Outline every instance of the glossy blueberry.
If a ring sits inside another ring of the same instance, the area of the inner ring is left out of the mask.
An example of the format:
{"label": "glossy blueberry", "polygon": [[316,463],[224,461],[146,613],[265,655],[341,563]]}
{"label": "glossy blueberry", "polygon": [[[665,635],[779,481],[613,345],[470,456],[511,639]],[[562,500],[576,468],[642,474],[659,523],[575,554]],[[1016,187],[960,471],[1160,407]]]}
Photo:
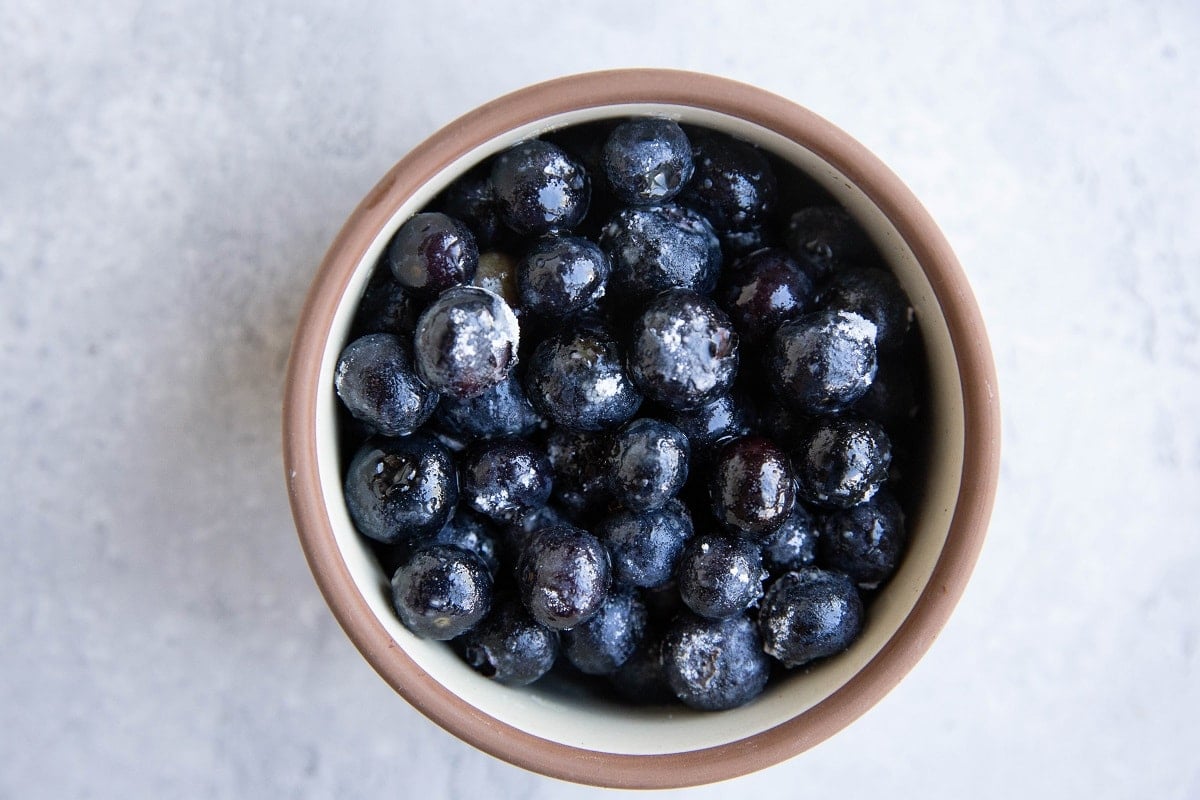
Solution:
{"label": "glossy blueberry", "polygon": [[589,306],[604,295],[610,270],[608,257],[597,245],[585,238],[554,234],[548,234],[535,241],[519,262],[517,272],[521,310],[549,319],[562,319]]}
{"label": "glossy blueberry", "polygon": [[666,292],[654,299],[634,325],[629,360],[630,376],[644,395],[674,410],[696,409],[712,401],[729,390],[736,376],[738,364],[738,339],[727,316],[712,300],[693,291],[679,289]]}
{"label": "glossy blueberry", "polygon": [[520,296],[517,285],[517,261],[511,256],[501,251],[488,251],[480,254],[478,268],[470,285],[485,289],[501,297],[517,314],[520,310]]}
{"label": "glossy blueberry", "polygon": [[407,289],[422,296],[432,297],[455,285],[467,283],[474,277],[478,262],[478,250],[472,233],[464,223],[439,212],[418,213],[400,227],[386,249],[384,259],[396,280]]}
{"label": "glossy blueberry", "polygon": [[558,655],[559,639],[557,632],[548,629],[534,621],[522,605],[515,598],[496,603],[491,613],[471,630],[455,642],[456,648],[464,660],[481,675],[506,685],[521,686],[534,682],[551,669]]}
{"label": "glossy blueberry", "polygon": [[603,544],[587,532],[569,525],[557,525],[542,528],[530,538],[518,561],[517,581],[523,603],[537,622],[556,630],[570,629],[584,622],[597,612],[607,596],[611,580],[609,555]]}
{"label": "glossy blueberry", "polygon": [[863,231],[844,209],[839,206],[814,206],[796,211],[789,220],[785,234],[785,244],[815,282],[819,282],[836,270],[861,260],[871,258],[873,247]]}
{"label": "glossy blueberry", "polygon": [[818,539],[817,524],[810,512],[800,503],[796,503],[790,516],[778,530],[766,536],[760,544],[764,565],[770,574],[774,575],[811,565],[815,562]]}
{"label": "glossy blueberry", "polygon": [[616,426],[632,417],[640,405],[642,397],[626,372],[618,345],[610,332],[600,325],[582,324],[565,329],[543,341],[535,348],[526,372],[526,388],[530,400],[541,414],[561,426],[578,431],[598,431]]}
{"label": "glossy blueberry", "polygon": [[518,144],[496,157],[493,163],[490,177],[504,222],[519,234],[541,234],[555,228],[568,229],[580,224],[587,212],[590,194],[590,181],[583,167],[560,148],[548,142],[537,140],[530,140]]}
{"label": "glossy blueberry", "polygon": [[459,398],[474,397],[503,382],[518,361],[519,325],[511,309],[498,295],[477,287],[454,287],[437,298],[419,318],[414,347],[418,373],[425,382],[444,395]]}
{"label": "glossy blueberry", "polygon": [[911,323],[914,312],[904,291],[891,273],[881,269],[865,267],[851,267],[839,271],[831,276],[821,291],[819,301],[827,307],[851,311],[872,322],[877,328],[876,340],[878,348],[883,351],[895,350],[901,345]]}
{"label": "glossy blueberry", "polygon": [[335,372],[335,385],[338,396],[352,415],[380,433],[389,436],[404,436],[410,434],[431,416],[438,402],[438,395],[417,377],[409,345],[402,339],[392,334],[378,333],[364,336],[351,342],[341,353]]}
{"label": "glossy blueberry", "polygon": [[739,614],[757,602],[762,596],[762,582],[766,577],[758,546],[747,539],[713,534],[705,534],[693,538],[686,546],[680,560],[677,575],[680,595],[686,605],[698,615],[711,619],[725,619]]}
{"label": "glossy blueberry", "polygon": [[728,314],[739,334],[752,343],[763,340],[772,335],[779,325],[803,313],[813,299],[813,285],[808,277],[785,251],[778,249],[762,249],[744,258],[722,280],[714,298]]}
{"label": "glossy blueberry", "polygon": [[821,520],[818,553],[821,564],[844,573],[863,588],[874,588],[891,577],[897,567],[907,541],[903,512],[894,497],[886,489],[882,489],[870,499],[849,508],[832,511]]}
{"label": "glossy blueberry", "polygon": [[695,409],[669,412],[665,418],[686,435],[694,458],[704,453],[710,452],[717,443],[729,437],[744,435],[750,431],[751,415],[747,398],[736,390],[719,396],[715,399]]}
{"label": "glossy blueberry", "polygon": [[874,379],[877,367],[874,324],[855,313],[830,309],[823,309],[801,316],[780,326],[771,340],[766,357],[767,370],[773,386],[781,400],[796,412],[814,414],[840,411],[863,396]]}
{"label": "glossy blueberry", "polygon": [[607,435],[600,433],[579,433],[555,426],[545,438],[544,448],[552,469],[554,485],[554,496],[567,512],[577,517],[598,509],[607,503],[609,496],[609,477],[606,470],[608,453],[610,446]]}
{"label": "glossy blueberry", "polygon": [[746,704],[762,693],[769,676],[770,663],[762,648],[762,641],[757,627],[747,615],[743,614],[723,620],[712,620],[686,615],[679,617],[665,635],[662,646],[662,663],[668,682],[678,699],[693,708],[713,711],[733,708]]}
{"label": "glossy blueberry", "polygon": [[771,584],[758,612],[758,625],[765,651],[789,668],[800,666],[815,659],[834,655],[846,649],[857,637],[863,626],[863,605],[857,590],[849,578],[841,573],[810,567],[786,573]]}
{"label": "glossy blueberry", "polygon": [[492,578],[483,561],[475,554],[455,546],[436,544],[418,549],[406,564],[396,571],[391,583],[394,608],[405,627],[420,637],[442,641],[449,640],[467,631],[486,615],[492,603]]}
{"label": "glossy blueberry", "polygon": [[777,191],[776,177],[768,160],[756,147],[724,135],[706,131],[692,136],[695,171],[692,180],[680,197],[680,202],[703,213],[717,231],[746,230],[765,220],[774,208]]}
{"label": "glossy blueberry", "polygon": [[674,502],[661,509],[643,512],[621,510],[602,519],[595,527],[596,535],[609,548],[615,584],[647,588],[657,588],[667,585],[673,578],[685,545],[693,534],[692,521],[685,505]]}
{"label": "glossy blueberry", "polygon": [[504,436],[524,436],[535,430],[541,424],[541,419],[530,403],[520,382],[515,373],[511,373],[504,381],[474,397],[462,399],[450,397],[443,398],[437,407],[436,414],[439,423],[450,431],[466,437],[489,439]]}
{"label": "glossy blueberry", "polygon": [[734,261],[762,249],[776,247],[778,240],[769,225],[764,224],[741,230],[730,230],[718,234],[724,256],[727,262]]}
{"label": "glossy blueberry", "polygon": [[625,425],[613,438],[608,456],[611,487],[614,498],[626,508],[636,511],[652,510],[663,507],[683,486],[687,479],[690,449],[687,438],[679,429],[668,423],[648,418],[639,418]]}
{"label": "glossy blueberry", "polygon": [[350,339],[355,339],[370,333],[388,333],[398,335],[410,342],[422,307],[418,300],[396,282],[388,270],[377,270],[368,283],[351,327]]}
{"label": "glossy blueberry", "polygon": [[434,440],[420,433],[399,439],[371,439],[353,457],[347,471],[344,487],[347,508],[356,527],[364,536],[385,543],[427,537],[437,532],[448,520],[458,500],[458,481],[453,461],[445,448]]}
{"label": "glossy blueberry", "polygon": [[675,697],[663,668],[661,636],[649,631],[639,645],[618,669],[609,676],[610,683],[620,696],[628,701],[641,705],[664,704],[673,701]]}
{"label": "glossy blueberry", "polygon": [[818,420],[802,438],[793,455],[792,462],[796,472],[798,495],[804,502],[829,508],[847,508],[871,498],[887,478],[892,457],[890,439],[876,422],[847,415]]}
{"label": "glossy blueberry", "polygon": [[604,171],[613,194],[622,202],[631,205],[648,205],[665,203],[678,194],[693,174],[692,147],[687,135],[675,122],[664,119],[643,118],[626,121],[617,126],[606,140],[603,151]]}
{"label": "glossy blueberry", "polygon": [[431,544],[451,545],[475,554],[485,565],[491,575],[495,576],[500,566],[500,555],[496,531],[485,519],[460,505],[455,511],[449,521],[430,540]]}
{"label": "glossy blueberry", "polygon": [[545,505],[552,491],[551,467],[543,452],[524,439],[503,438],[484,443],[469,450],[462,464],[460,481],[462,495],[472,508],[493,520],[511,522],[524,511]]}
{"label": "glossy blueberry", "polygon": [[618,669],[632,654],[644,637],[647,624],[646,608],[639,595],[631,590],[611,592],[596,613],[587,620],[562,634],[563,652],[574,666],[587,675],[609,675]]}
{"label": "glossy blueberry", "polygon": [[768,439],[756,435],[733,440],[723,446],[712,467],[709,485],[712,511],[718,522],[730,533],[746,536],[756,541],[781,527],[791,514],[796,500],[794,475],[788,457]]}
{"label": "glossy blueberry", "polygon": [[667,289],[682,288],[708,294],[714,287],[721,267],[722,257],[719,241],[707,220],[695,211],[676,205],[621,209],[610,219],[601,231],[600,244],[611,260],[613,288],[624,298],[643,301]]}
{"label": "glossy blueberry", "polygon": [[523,510],[513,521],[505,523],[503,527],[506,557],[510,569],[515,574],[517,561],[521,552],[527,548],[529,540],[540,530],[545,527],[570,524],[570,520],[560,509],[548,504],[539,507]]}
{"label": "glossy blueberry", "polygon": [[490,168],[480,168],[471,171],[451,184],[439,197],[435,205],[446,214],[465,223],[471,230],[481,251],[508,243],[513,236],[504,224],[500,204],[489,178]]}

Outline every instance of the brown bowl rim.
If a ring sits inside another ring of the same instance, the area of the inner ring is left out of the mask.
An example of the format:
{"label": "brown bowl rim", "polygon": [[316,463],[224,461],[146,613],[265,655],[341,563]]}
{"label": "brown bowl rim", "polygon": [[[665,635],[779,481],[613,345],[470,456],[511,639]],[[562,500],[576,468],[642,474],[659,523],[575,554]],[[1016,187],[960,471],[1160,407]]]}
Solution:
{"label": "brown bowl rim", "polygon": [[[744,775],[781,762],[817,744],[854,721],[894,688],[931,646],[961,596],[982,547],[998,481],[1000,418],[995,369],[981,315],[963,270],[936,224],[910,191],[877,157],[833,124],[789,100],[753,86],[706,74],[660,69],[621,69],[575,75],[533,85],[490,102],[446,125],[400,160],[357,206],[334,241],[319,268],[300,316],[287,371],[283,412],[284,463],[293,515],[306,558],[330,609],[361,653],[390,685],[425,716],[475,747],[513,764],[555,778],[611,788],[672,788],[705,784]],[[357,263],[400,204],[428,179],[473,148],[506,132],[549,116],[589,108],[635,103],[660,103],[711,110],[750,121],[804,145],[838,169],[876,204],[911,248],[927,276],[948,327],[962,381],[965,445],[961,486],[946,542],[927,584],[909,615],[877,655],[844,685],[815,706],[780,725],[744,739],[705,749],[661,755],[612,754],[581,749],[535,736],[490,717],[450,692],[412,661],[372,614],[342,559],[322,499],[316,456],[316,410],[320,367],[336,308]]]}

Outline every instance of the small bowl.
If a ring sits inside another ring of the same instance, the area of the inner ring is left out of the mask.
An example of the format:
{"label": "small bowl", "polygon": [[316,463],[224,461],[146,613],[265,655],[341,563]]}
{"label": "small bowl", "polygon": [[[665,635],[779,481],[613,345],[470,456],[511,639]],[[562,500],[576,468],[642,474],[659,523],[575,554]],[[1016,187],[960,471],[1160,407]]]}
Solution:
{"label": "small bowl", "polygon": [[[523,89],[480,107],[437,132],[395,165],[352,213],[321,265],[304,306],[291,353],[283,415],[285,466],[293,514],[308,562],[331,610],[366,659],[412,705],[451,733],[499,758],[551,777],[616,788],[671,788],[719,781],[765,768],[810,748],[854,721],[896,685],[933,643],[965,587],[982,545],[996,487],[999,456],[999,411],[994,367],[982,319],[962,270],[940,231],[912,194],[879,160],[841,130],[798,105],[754,87],[707,75],[661,70],[619,70],[572,76]],[[929,420],[923,491],[908,518],[911,541],[900,570],[872,602],[863,634],[847,652],[770,684],[762,697],[746,706],[716,714],[682,708],[630,708],[548,684],[516,689],[495,684],[473,672],[442,643],[419,640],[400,625],[389,605],[388,580],[348,517],[342,493],[332,372],[369,274],[396,228],[468,168],[516,142],[563,126],[613,117],[650,114],[722,130],[770,151],[814,178],[860,221],[903,285],[916,311],[927,357]]]}

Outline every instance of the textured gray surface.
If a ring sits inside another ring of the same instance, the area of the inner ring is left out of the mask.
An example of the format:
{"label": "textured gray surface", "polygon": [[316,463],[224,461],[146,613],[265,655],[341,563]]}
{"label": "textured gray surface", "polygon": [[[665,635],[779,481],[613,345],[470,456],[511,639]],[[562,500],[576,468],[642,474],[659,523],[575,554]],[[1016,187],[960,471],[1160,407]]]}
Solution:
{"label": "textured gray surface", "polygon": [[852,132],[903,177],[941,223],[972,278],[994,342],[1005,414],[1003,475],[992,531],[976,575],[948,629],[910,677],[863,720],[808,754],[755,776],[694,792],[701,797],[742,797],[769,789],[844,797],[1200,797],[1200,690],[1200,225],[1200,8],[1194,3],[993,3],[972,12],[925,0],[888,13],[861,2],[805,10],[785,2],[706,14],[690,4],[592,3],[558,9],[351,3],[336,13],[311,4],[109,2],[67,11],[13,0],[0,4],[0,408],[0,519],[0,717],[3,721],[0,797],[314,796],[550,797],[595,795],[497,763],[443,733],[395,696],[356,653],[324,607],[294,542],[278,456],[281,372],[303,291],[341,220],[391,163],[442,123],[503,92],[556,74],[637,63],[724,73],[793,97]]}

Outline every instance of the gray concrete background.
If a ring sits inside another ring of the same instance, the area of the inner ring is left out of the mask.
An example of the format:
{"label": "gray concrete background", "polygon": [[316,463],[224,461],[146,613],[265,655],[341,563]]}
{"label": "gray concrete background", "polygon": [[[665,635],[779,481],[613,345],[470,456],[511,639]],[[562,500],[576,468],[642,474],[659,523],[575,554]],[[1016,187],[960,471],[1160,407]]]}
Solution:
{"label": "gray concrete background", "polygon": [[794,98],[851,132],[900,173],[943,226],[972,279],[994,342],[1005,414],[1003,474],[993,526],[977,572],[950,626],[913,674],[863,720],[806,755],[755,776],[693,792],[697,797],[1199,797],[1200,407],[1200,8],[1193,2],[1069,2],[830,4],[573,3],[567,6],[455,3],[254,3],[217,2],[64,4],[0,1],[0,697],[0,797],[585,797],[599,793],[535,777],[478,753],[427,722],[374,675],[327,613],[294,542],[278,454],[281,375],[300,301],[322,252],[351,208],[393,162],[440,125],[498,94],[555,75],[609,66],[666,65],[722,73]]}

